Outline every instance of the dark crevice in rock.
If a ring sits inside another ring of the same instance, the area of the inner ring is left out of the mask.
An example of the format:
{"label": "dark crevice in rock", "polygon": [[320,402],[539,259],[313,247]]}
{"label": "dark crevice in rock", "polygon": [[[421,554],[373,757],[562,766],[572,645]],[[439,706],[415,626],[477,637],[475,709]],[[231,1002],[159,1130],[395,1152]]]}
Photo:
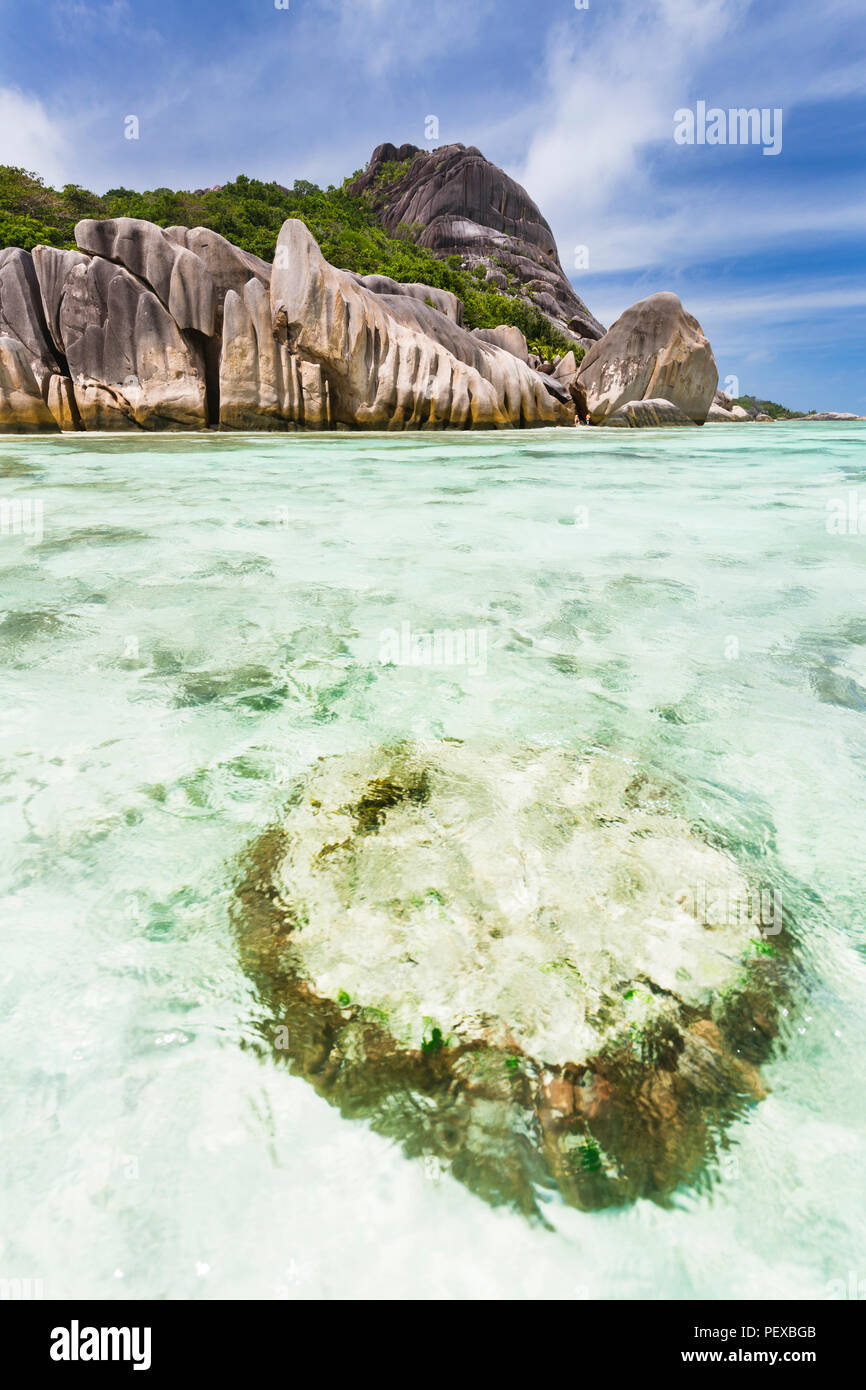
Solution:
{"label": "dark crevice in rock", "polygon": [[221,339],[217,336],[208,336],[194,329],[187,329],[183,335],[188,342],[196,358],[200,361],[204,376],[206,400],[206,421],[209,428],[218,428],[220,421],[220,373]]}

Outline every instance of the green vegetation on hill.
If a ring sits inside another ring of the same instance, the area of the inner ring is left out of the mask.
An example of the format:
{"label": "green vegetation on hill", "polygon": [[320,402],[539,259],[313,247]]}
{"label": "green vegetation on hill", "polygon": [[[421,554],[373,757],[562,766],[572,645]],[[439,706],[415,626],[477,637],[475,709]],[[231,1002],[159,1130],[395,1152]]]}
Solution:
{"label": "green vegetation on hill", "polygon": [[806,412],[791,410],[775,402],[759,399],[749,394],[736,399],[733,403],[748,411],[757,411],[768,415],[774,419],[796,419],[801,418],[808,413],[815,413],[814,411]]}
{"label": "green vegetation on hill", "polygon": [[191,192],[160,188],[142,193],[120,187],[99,195],[69,183],[60,191],[46,186],[39,177],[20,168],[0,165],[0,248],[16,245],[28,250],[39,243],[65,249],[74,247],[74,224],[83,218],[139,217],[161,226],[204,226],[217,232],[244,249],[272,262],[279,230],[286,217],[304,220],[331,264],[363,274],[383,273],[400,282],[418,281],[454,292],[464,303],[465,323],[470,329],[508,324],[519,327],[529,339],[562,353],[574,346],[579,361],[584,351],[558,332],[541,311],[490,287],[463,266],[458,255],[440,259],[415,243],[416,228],[402,227],[392,236],[382,228],[367,200],[347,193],[348,178],[341,188],[322,189],[306,180],[296,180],[292,189],[241,176],[221,188]]}

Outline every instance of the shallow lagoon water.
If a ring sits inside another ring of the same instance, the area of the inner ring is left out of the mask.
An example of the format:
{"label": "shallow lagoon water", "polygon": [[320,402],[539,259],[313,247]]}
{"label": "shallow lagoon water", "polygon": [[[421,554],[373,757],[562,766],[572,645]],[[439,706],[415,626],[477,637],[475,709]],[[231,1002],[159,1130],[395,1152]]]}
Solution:
{"label": "shallow lagoon water", "polygon": [[[866,501],[866,432],[861,425],[807,424],[659,432],[543,431],[497,434],[0,439],[0,499],[7,502],[0,539],[0,839],[3,846],[0,1023],[3,1167],[0,1277],[41,1279],[47,1297],[821,1297],[865,1274],[862,1175],[866,1153],[863,833],[866,771],[866,535],[827,529],[834,504]],[[765,1077],[772,1093],[729,1132],[730,1146],[704,1184],[679,1190],[667,1209],[648,1202],[588,1215],[547,1198],[547,1229],[476,1198],[449,1177],[334,1110],[302,1080],[262,1060],[251,1046],[262,1007],[240,967],[230,924],[233,859],[274,818],[294,779],[316,757],[398,738],[490,738],[569,747],[592,744],[622,751],[677,787],[688,814],[761,863],[798,922],[799,986]],[[410,633],[471,633],[471,662],[420,666],[381,662],[407,623]]]}

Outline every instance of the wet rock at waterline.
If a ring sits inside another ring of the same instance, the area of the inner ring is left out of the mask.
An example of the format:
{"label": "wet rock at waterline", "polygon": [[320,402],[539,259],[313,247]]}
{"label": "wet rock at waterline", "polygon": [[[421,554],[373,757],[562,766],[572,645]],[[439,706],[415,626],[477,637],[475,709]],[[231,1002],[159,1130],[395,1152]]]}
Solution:
{"label": "wet rock at waterline", "polygon": [[[663,1200],[681,1182],[698,1180],[721,1140],[724,1124],[764,1094],[756,1066],[770,1046],[779,994],[780,957],[745,911],[751,885],[732,859],[697,835],[652,782],[629,761],[598,753],[585,756],[521,746],[498,749],[442,740],[323,758],[299,784],[281,821],[250,847],[234,906],[239,949],[268,1013],[261,1036],[275,1054],[342,1110],[401,1142],[409,1156],[429,1155],[486,1199],[537,1212],[540,1192],[554,1187],[571,1203],[588,1209],[645,1196]],[[743,913],[702,914],[697,902],[740,903]]]}
{"label": "wet rock at waterline", "polygon": [[605,427],[623,427],[627,428],[654,427],[695,427],[695,421],[681,411],[676,405],[664,398],[657,398],[630,402],[612,414],[606,416],[601,423]]}
{"label": "wet rock at waterline", "polygon": [[18,339],[3,335],[0,339],[0,432],[17,432],[26,433],[56,430],[59,426],[43,398],[40,386],[25,348]]}

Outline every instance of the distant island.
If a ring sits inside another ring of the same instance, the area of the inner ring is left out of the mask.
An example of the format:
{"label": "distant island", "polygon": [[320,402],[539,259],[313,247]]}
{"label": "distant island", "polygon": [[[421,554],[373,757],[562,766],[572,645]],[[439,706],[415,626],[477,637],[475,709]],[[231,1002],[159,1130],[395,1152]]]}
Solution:
{"label": "distant island", "polygon": [[656,294],[630,307],[607,332],[574,290],[561,267],[552,230],[526,191],[473,147],[456,144],[430,150],[385,144],[338,189],[296,180],[292,189],[241,177],[226,185],[192,192],[111,190],[100,196],[72,184],[57,192],[23,169],[0,165],[0,431],[502,428],[576,423],[625,427],[821,417],[745,397],[735,401],[717,390],[718,372],[709,341],[673,293]]}

